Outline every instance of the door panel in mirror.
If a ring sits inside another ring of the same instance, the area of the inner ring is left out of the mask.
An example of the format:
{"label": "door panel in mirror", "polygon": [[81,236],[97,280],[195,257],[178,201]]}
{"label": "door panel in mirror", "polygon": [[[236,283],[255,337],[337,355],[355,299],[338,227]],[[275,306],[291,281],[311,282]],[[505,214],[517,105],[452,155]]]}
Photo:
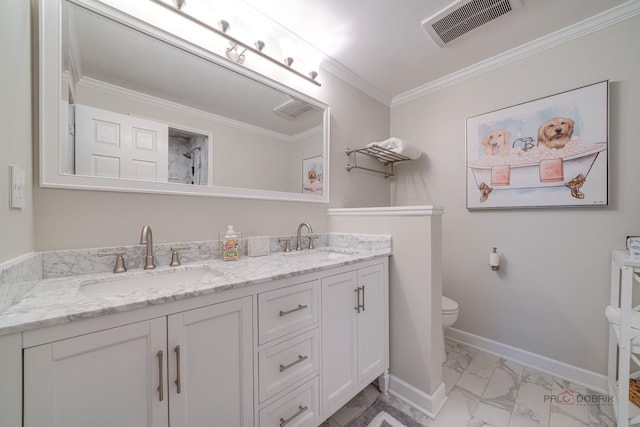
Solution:
{"label": "door panel in mirror", "polygon": [[166,182],[168,177],[168,125],[161,123],[76,104],[75,111],[75,174],[113,178]]}

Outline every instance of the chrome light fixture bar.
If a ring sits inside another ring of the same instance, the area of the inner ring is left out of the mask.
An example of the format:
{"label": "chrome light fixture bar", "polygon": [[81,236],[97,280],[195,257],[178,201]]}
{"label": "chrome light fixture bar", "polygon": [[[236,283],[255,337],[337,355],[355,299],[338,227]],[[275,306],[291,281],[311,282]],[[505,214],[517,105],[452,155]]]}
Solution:
{"label": "chrome light fixture bar", "polygon": [[[224,31],[214,27],[182,11],[182,7],[185,2],[181,0],[175,2],[176,6],[172,6],[160,0],[149,0],[154,3],[181,16],[186,19],[228,40],[230,45],[226,52],[228,57],[241,65],[244,61],[244,52],[250,52],[269,61],[286,70],[318,86],[322,85],[314,79],[318,75],[316,70],[311,70],[308,76],[290,67],[293,60],[285,62],[277,60],[263,52],[264,42],[257,42],[255,47],[245,43],[228,34]],[[243,49],[241,53],[235,52],[239,48]],[[230,55],[231,51],[235,53]]]}

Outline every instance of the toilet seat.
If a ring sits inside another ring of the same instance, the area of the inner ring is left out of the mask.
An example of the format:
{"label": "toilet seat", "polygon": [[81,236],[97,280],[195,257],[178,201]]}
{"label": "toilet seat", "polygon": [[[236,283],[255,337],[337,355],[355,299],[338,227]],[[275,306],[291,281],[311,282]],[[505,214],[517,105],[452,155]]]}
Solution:
{"label": "toilet seat", "polygon": [[458,312],[459,308],[458,303],[451,299],[444,296],[442,296],[442,314],[454,314]]}

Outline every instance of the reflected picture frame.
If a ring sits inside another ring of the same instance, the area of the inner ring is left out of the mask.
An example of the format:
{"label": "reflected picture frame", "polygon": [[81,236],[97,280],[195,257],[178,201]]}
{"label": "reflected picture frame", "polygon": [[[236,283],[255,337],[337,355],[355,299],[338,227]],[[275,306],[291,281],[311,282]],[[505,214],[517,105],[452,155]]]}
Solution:
{"label": "reflected picture frame", "polygon": [[322,195],[324,190],[324,183],[323,156],[319,155],[314,157],[308,158],[302,160],[302,193],[305,194]]}

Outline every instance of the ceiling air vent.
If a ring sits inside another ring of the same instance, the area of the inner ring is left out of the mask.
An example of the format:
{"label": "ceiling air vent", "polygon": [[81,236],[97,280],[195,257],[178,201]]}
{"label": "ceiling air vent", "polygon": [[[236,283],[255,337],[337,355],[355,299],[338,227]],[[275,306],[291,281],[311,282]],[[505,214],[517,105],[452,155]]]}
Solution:
{"label": "ceiling air vent", "polygon": [[295,99],[291,99],[273,109],[274,112],[280,115],[290,118],[296,118],[307,112],[312,110],[314,107],[311,105],[299,100]]}
{"label": "ceiling air vent", "polygon": [[479,27],[522,6],[522,0],[458,0],[434,15],[422,21],[422,26],[441,47],[445,47],[450,42],[474,29]]}

